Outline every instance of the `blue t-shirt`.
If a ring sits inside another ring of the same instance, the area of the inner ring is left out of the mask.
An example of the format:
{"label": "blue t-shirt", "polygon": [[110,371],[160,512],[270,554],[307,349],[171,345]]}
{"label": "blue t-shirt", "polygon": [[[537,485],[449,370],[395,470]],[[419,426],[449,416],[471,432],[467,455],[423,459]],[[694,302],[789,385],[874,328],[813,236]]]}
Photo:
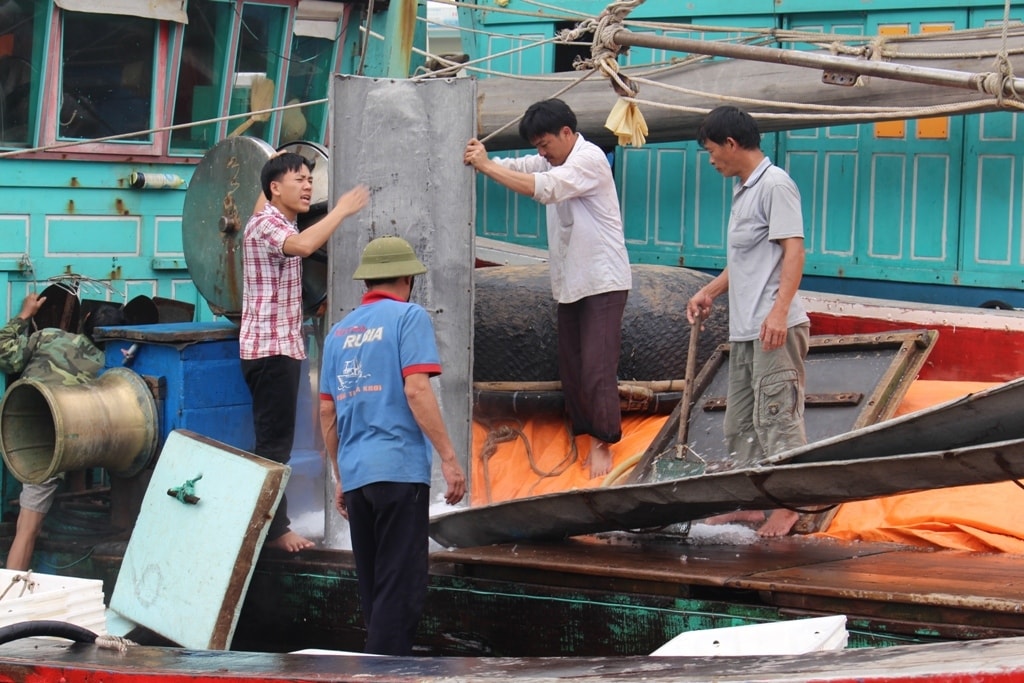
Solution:
{"label": "blue t-shirt", "polygon": [[404,393],[404,377],[415,373],[440,374],[441,369],[432,323],[427,312],[419,305],[398,300],[377,292],[370,292],[363,298],[363,304],[330,329],[325,341],[320,379],[321,398],[332,398],[335,402],[339,443],[338,461],[343,490],[347,492],[376,482],[431,483],[432,448],[413,416]]}

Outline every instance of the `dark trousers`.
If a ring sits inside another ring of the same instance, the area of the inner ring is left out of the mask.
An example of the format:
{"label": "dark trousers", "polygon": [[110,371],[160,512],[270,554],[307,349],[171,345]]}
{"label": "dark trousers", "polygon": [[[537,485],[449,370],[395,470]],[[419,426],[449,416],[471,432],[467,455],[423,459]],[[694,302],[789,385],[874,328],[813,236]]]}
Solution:
{"label": "dark trousers", "polygon": [[[252,452],[260,456],[282,464],[288,463],[293,447],[298,395],[302,361],[285,356],[272,356],[259,359],[241,361],[243,376],[251,394],[255,441]],[[268,531],[267,540],[274,540],[288,531],[290,522],[288,517],[286,496],[282,495],[277,511]]]}
{"label": "dark trousers", "polygon": [[574,434],[589,434],[606,443],[617,443],[621,438],[621,414],[617,383],[617,370],[621,347],[621,327],[628,291],[617,291],[590,296],[569,304],[557,304],[559,371],[566,408]]}
{"label": "dark trousers", "polygon": [[345,493],[361,605],[367,630],[366,653],[409,656],[425,603],[428,585],[428,551],[429,485],[380,481]]}

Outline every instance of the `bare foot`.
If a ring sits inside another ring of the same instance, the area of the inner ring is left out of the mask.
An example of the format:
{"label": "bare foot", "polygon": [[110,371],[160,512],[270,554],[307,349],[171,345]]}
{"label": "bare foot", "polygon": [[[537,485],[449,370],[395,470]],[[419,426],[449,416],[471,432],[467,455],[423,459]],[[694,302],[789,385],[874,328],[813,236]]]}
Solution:
{"label": "bare foot", "polygon": [[771,512],[767,519],[757,532],[760,537],[776,537],[788,535],[791,530],[799,518],[799,514],[795,511],[783,509],[776,509]]}
{"label": "bare foot", "polygon": [[289,530],[282,535],[264,544],[268,547],[293,553],[306,549],[314,547],[315,543],[305,538],[293,531]]}
{"label": "bare foot", "polygon": [[703,522],[710,525],[733,523],[737,522],[744,523],[762,523],[766,521],[765,512],[760,510],[738,510],[721,514],[706,518]]}
{"label": "bare foot", "polygon": [[588,457],[590,466],[590,474],[591,478],[607,475],[612,470],[612,454],[609,445],[594,438]]}

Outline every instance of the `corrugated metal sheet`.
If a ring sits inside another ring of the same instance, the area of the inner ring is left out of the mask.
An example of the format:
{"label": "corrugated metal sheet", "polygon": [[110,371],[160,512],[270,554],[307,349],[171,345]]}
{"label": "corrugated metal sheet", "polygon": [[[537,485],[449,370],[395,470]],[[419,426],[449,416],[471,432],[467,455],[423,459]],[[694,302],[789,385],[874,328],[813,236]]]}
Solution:
{"label": "corrugated metal sheet", "polygon": [[[427,309],[433,320],[444,373],[435,385],[448,431],[465,467],[471,447],[471,395],[473,328],[473,233],[475,200],[473,170],[462,163],[462,152],[467,141],[475,135],[475,82],[469,79],[445,79],[417,81],[377,79],[339,75],[334,79],[331,100],[334,137],[331,158],[332,198],[362,182],[370,186],[371,202],[331,238],[328,324],[333,324],[359,305],[364,287],[351,279],[364,246],[377,236],[398,235],[409,241],[429,271],[418,278],[411,299]],[[444,483],[435,467],[435,490]]]}

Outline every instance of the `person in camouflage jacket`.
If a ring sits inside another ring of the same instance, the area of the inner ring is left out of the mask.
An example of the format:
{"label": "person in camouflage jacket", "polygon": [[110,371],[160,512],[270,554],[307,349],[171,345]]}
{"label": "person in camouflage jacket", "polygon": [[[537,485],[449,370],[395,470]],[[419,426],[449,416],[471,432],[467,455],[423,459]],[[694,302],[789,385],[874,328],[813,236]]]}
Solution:
{"label": "person in camouflage jacket", "polygon": [[[71,333],[58,328],[48,328],[32,332],[30,328],[33,318],[47,298],[33,293],[25,297],[20,313],[0,329],[0,371],[9,375],[65,386],[81,384],[97,377],[104,365],[104,353],[92,340],[92,331],[97,326],[124,324],[123,314],[119,309],[111,307],[103,308],[86,318],[82,334]],[[59,477],[54,477],[40,484],[24,484],[19,500],[20,511],[18,517],[15,536],[7,558],[6,568],[21,571],[29,568],[35,544],[47,513],[52,505],[59,483]]]}

